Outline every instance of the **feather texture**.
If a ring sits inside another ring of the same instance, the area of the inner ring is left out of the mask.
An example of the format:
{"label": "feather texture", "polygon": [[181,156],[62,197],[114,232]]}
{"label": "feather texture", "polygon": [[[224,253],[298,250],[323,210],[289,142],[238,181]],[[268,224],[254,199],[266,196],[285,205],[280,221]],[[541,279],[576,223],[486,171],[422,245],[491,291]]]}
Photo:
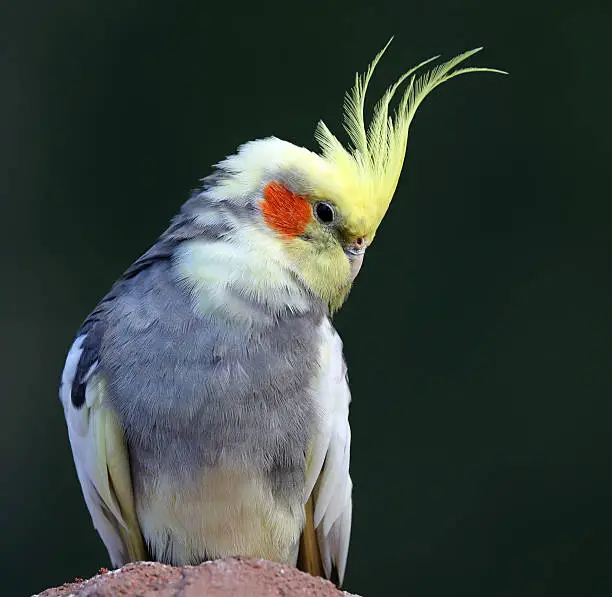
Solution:
{"label": "feather texture", "polygon": [[348,419],[350,396],[340,338],[326,318],[322,327],[321,367],[323,372],[316,390],[320,422],[311,447],[307,471],[305,500],[314,498],[314,520],[321,560],[325,574],[329,579],[335,571],[341,583],[344,576],[350,536],[352,500],[352,482],[349,474],[351,433]]}
{"label": "feather texture", "polygon": [[71,392],[85,336],[80,336],[75,341],[69,353],[62,377],[60,397],[64,409],[76,470],[93,523],[108,549],[113,565],[118,566],[130,561],[147,560],[147,555],[136,517],[127,450],[117,416],[105,403],[105,382],[102,376],[90,370],[86,382],[86,402],[78,408],[72,403]]}
{"label": "feather texture", "polygon": [[[361,205],[363,217],[376,229],[387,210],[398,183],[405,156],[410,125],[417,109],[428,94],[441,84],[458,75],[473,72],[493,72],[506,74],[501,70],[479,67],[470,67],[452,70],[458,65],[480,50],[480,47],[461,54],[418,77],[414,73],[439,56],[427,59],[406,72],[386,92],[376,105],[370,124],[366,126],[365,113],[365,100],[368,87],[376,66],[392,40],[378,53],[364,75],[356,75],[355,85],[346,95],[344,109],[344,127],[351,143],[347,150],[323,122],[319,122],[315,134],[324,158],[334,165],[340,176],[357,181],[369,199]],[[398,89],[408,79],[408,84],[394,116],[389,115],[390,105]]]}

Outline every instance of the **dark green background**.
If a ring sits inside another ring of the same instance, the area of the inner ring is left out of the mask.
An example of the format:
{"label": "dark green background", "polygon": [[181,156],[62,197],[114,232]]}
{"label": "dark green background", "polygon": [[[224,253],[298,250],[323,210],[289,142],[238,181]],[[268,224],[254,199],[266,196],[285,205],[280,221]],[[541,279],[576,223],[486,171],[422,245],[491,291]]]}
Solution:
{"label": "dark green background", "polygon": [[507,69],[512,76],[481,74],[453,80],[426,101],[415,119],[401,185],[350,301],[335,321],[344,338],[352,385],[354,524],[346,588],[364,595],[469,596],[611,595],[612,589],[611,334],[612,326],[610,151],[609,112],[612,100],[609,2],[370,2],[297,3],[93,1],[3,2],[0,16],[2,268],[1,316],[2,348],[1,490],[0,495],[2,595],[25,595],[108,565],[106,553],[92,527],[75,474],[56,388],[64,358],[78,325],[119,274],[149,246],[209,168],[244,141],[272,134],[314,148],[312,133],[319,117],[338,131],[344,91],[392,33],[397,37],[377,72],[376,94],[409,66],[435,53],[449,56],[478,45],[487,47],[472,63]]}

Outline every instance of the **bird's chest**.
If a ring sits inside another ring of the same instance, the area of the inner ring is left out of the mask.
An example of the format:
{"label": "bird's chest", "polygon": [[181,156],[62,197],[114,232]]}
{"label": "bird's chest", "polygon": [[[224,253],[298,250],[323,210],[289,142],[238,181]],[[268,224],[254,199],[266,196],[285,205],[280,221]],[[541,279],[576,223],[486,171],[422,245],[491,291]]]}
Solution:
{"label": "bird's chest", "polygon": [[194,364],[183,369],[183,374],[170,388],[160,384],[167,398],[154,404],[170,404],[169,412],[146,413],[150,424],[129,436],[133,478],[139,520],[145,536],[159,557],[179,563],[238,553],[291,562],[303,524],[303,501],[306,478],[306,454],[319,420],[316,392],[320,369],[318,357],[320,345],[313,322],[295,322],[265,334],[241,340],[217,333],[216,340],[188,353]]}
{"label": "bird's chest", "polygon": [[[274,491],[282,493],[299,482],[304,473],[304,455],[317,422],[317,380],[320,374],[318,358],[320,343],[316,327],[310,320],[294,319],[257,334],[245,335],[234,329],[209,329],[182,339],[182,351],[176,354],[170,349],[162,357],[163,363],[143,366],[148,384],[130,388],[129,414],[137,414],[127,426],[135,476],[172,475],[188,482],[195,472],[206,469],[248,465],[268,477]],[[284,475],[279,483],[279,471]]]}

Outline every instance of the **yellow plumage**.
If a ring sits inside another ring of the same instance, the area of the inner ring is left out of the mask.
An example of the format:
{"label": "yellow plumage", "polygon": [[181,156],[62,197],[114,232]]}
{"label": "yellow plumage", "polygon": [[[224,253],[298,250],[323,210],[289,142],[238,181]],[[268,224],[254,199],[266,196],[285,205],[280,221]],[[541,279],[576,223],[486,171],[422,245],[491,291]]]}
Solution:
{"label": "yellow plumage", "polygon": [[[506,74],[501,70],[478,67],[452,69],[482,49],[473,49],[457,56],[417,78],[415,72],[437,58],[436,56],[422,62],[405,73],[386,92],[376,106],[370,124],[366,127],[364,112],[366,92],[377,64],[391,42],[387,44],[376,56],[364,75],[357,74],[354,87],[347,94],[344,108],[345,126],[352,146],[346,150],[324,123],[319,121],[315,136],[320,145],[324,159],[328,162],[334,171],[334,199],[340,206],[344,204],[358,228],[356,232],[365,233],[372,237],[386,212],[396,189],[404,162],[410,124],[417,109],[427,95],[441,84],[460,74],[485,71]],[[390,104],[401,83],[410,78],[394,117],[390,116]]]}
{"label": "yellow plumage", "polygon": [[[241,146],[238,151],[218,164],[219,169],[231,174],[216,184],[208,193],[211,198],[223,201],[229,197],[256,195],[261,192],[261,182],[269,172],[289,172],[298,177],[304,193],[312,203],[325,201],[334,205],[342,221],[342,235],[347,244],[358,237],[370,245],[394,195],[404,162],[410,126],[416,111],[427,95],[441,84],[458,75],[473,72],[492,72],[506,74],[501,70],[477,67],[455,68],[482,48],[478,48],[463,53],[417,77],[415,72],[438,57],[427,59],[404,73],[386,92],[376,105],[370,123],[366,124],[364,104],[368,87],[376,67],[391,40],[374,59],[364,75],[356,75],[355,86],[347,93],[344,108],[344,126],[349,136],[349,145],[346,149],[324,123],[319,121],[315,134],[321,150],[319,154],[274,137],[249,142]],[[342,304],[350,289],[350,271],[344,250],[338,243],[330,242],[330,237],[319,225],[314,224],[308,228],[309,238],[277,239],[280,248],[297,274],[334,310]],[[404,81],[407,86],[395,112],[391,115],[391,102]]]}

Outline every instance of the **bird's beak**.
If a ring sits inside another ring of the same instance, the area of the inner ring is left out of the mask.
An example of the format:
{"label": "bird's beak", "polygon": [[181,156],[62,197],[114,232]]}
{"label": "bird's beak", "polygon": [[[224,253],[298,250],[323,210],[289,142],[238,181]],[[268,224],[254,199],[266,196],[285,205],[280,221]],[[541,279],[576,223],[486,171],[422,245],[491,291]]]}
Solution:
{"label": "bird's beak", "polygon": [[344,249],[350,264],[351,276],[351,282],[353,282],[357,276],[361,268],[367,246],[367,243],[363,237],[360,237]]}

